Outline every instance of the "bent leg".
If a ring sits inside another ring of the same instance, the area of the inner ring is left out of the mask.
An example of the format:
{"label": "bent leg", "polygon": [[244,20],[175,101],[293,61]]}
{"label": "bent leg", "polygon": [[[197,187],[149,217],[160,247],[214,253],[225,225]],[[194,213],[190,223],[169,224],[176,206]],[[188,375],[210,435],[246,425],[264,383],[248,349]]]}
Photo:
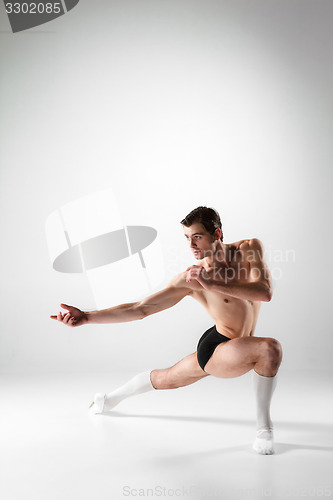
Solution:
{"label": "bent leg", "polygon": [[274,453],[273,444],[273,425],[270,416],[270,406],[271,400],[277,381],[277,375],[270,377],[260,375],[255,371],[253,371],[253,380],[257,411],[257,431],[255,440],[252,447],[260,454],[267,454],[269,455]]}
{"label": "bent leg", "polygon": [[282,359],[282,350],[278,341],[271,338],[247,337],[240,337],[221,344],[217,346],[213,354],[204,367],[206,373],[222,378],[231,378],[240,376],[253,369],[260,375],[270,377],[276,375]]}
{"label": "bent leg", "polygon": [[166,369],[156,369],[151,372],[151,382],[156,389],[173,389],[189,385],[209,375],[202,370],[198,362],[196,351],[181,360],[174,365]]}
{"label": "bent leg", "polygon": [[257,413],[257,432],[253,447],[259,454],[273,454],[273,427],[270,415],[270,406],[272,395],[276,385],[276,375],[282,360],[282,350],[279,342],[271,338],[264,338],[249,337],[234,339],[218,346],[205,366],[205,371],[213,375],[224,378],[237,377],[253,369],[254,386],[256,399]]}

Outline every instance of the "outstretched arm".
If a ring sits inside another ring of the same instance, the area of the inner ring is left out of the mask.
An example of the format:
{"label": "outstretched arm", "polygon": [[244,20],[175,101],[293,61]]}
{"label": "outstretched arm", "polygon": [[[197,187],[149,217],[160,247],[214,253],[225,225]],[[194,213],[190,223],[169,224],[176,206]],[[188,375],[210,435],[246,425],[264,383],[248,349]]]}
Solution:
{"label": "outstretched arm", "polygon": [[177,276],[170,282],[166,288],[152,295],[147,297],[141,301],[130,303],[121,304],[107,309],[96,311],[84,312],[72,306],[61,304],[62,307],[69,311],[65,314],[60,312],[56,315],[50,316],[50,318],[57,320],[71,327],[78,326],[89,323],[114,323],[127,322],[142,319],[152,314],[162,311],[175,305],[187,295],[191,293],[191,289],[185,282],[185,273]]}

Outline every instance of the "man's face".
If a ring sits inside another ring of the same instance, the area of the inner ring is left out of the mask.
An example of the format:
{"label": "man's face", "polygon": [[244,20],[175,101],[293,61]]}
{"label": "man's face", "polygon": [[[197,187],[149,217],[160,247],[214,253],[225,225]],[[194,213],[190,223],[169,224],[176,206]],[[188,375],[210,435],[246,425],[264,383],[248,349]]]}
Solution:
{"label": "man's face", "polygon": [[215,239],[214,236],[207,232],[203,225],[200,223],[195,223],[188,227],[184,227],[184,234],[189,244],[194,256],[197,260],[202,259],[206,256],[213,254],[215,249],[214,244]]}

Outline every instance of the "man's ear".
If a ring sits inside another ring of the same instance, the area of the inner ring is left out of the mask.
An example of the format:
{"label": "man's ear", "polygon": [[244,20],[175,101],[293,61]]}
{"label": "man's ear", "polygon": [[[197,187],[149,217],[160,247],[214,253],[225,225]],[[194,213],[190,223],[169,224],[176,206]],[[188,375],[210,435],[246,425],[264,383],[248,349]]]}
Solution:
{"label": "man's ear", "polygon": [[220,228],[216,228],[214,234],[215,240],[219,240],[221,238],[222,232]]}

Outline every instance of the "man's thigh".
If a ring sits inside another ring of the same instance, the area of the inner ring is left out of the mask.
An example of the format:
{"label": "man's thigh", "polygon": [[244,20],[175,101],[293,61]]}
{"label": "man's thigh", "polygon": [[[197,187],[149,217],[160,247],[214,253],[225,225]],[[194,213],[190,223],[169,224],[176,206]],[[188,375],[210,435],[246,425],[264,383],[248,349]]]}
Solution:
{"label": "man's thigh", "polygon": [[211,357],[205,365],[205,370],[208,374],[223,378],[229,378],[241,376],[253,368],[259,358],[261,351],[261,347],[267,340],[266,338],[250,337],[245,337],[241,338],[237,338],[218,345],[214,351]]}

